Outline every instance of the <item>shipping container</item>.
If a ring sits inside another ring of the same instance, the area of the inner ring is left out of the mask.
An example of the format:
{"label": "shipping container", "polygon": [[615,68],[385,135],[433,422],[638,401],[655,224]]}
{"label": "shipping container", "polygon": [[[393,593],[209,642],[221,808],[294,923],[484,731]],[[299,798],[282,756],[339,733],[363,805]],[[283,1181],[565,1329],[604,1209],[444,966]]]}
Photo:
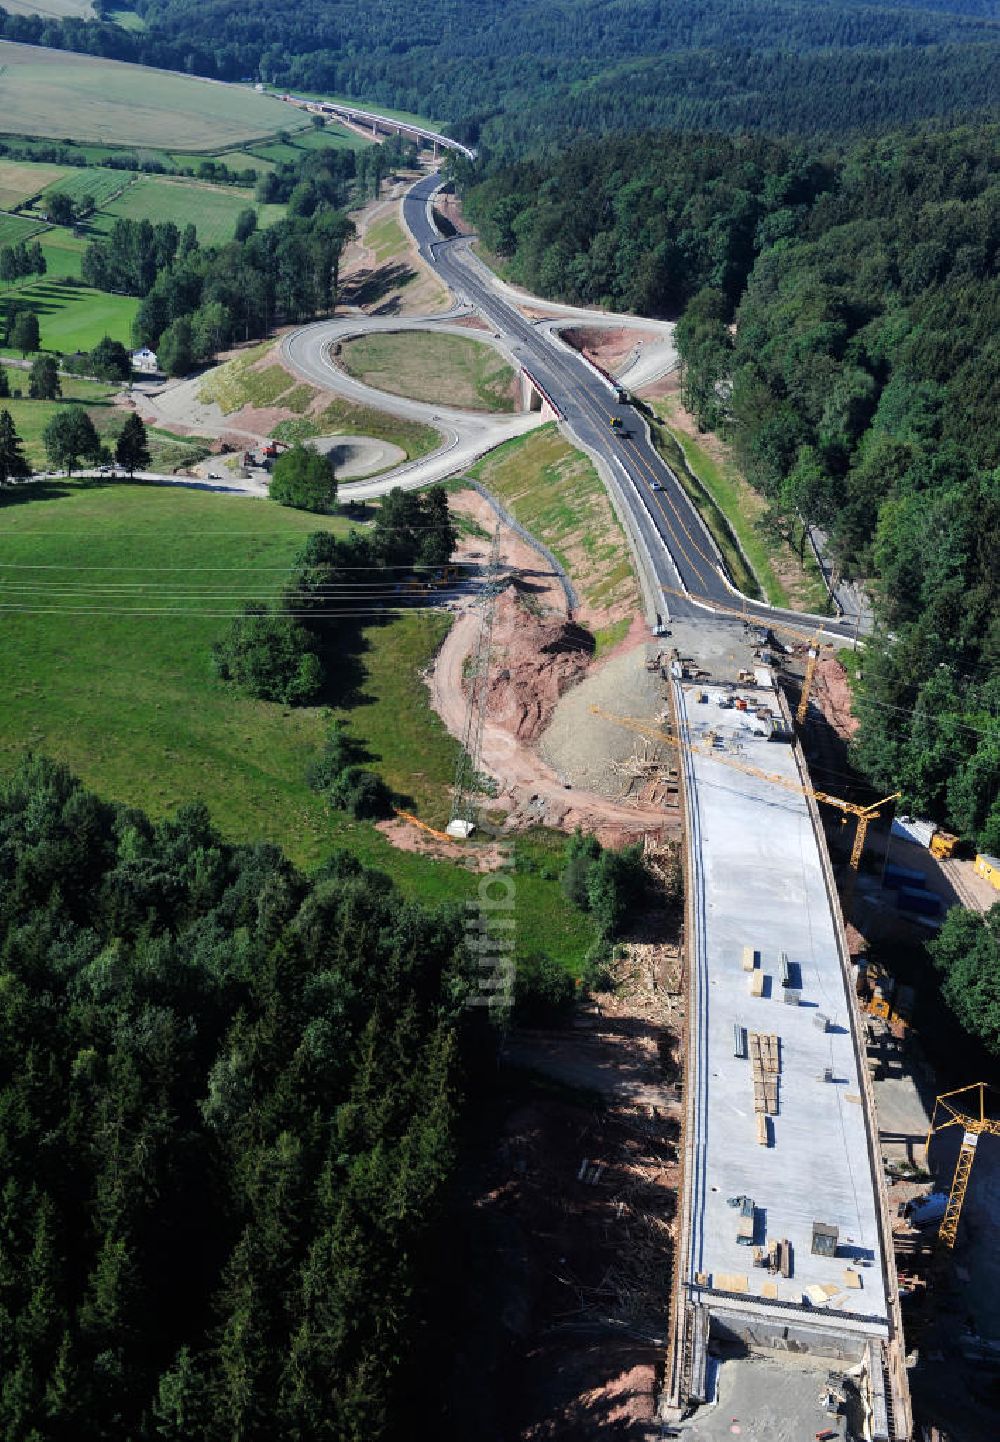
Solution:
{"label": "shipping container", "polygon": [[942,899],[938,894],[922,889],[910,887],[902,887],[897,892],[897,905],[898,909],[910,911],[925,916],[936,916],[940,914],[942,907]]}
{"label": "shipping container", "polygon": [[885,866],[884,881],[884,886],[896,889],[907,887],[921,889],[926,886],[926,879],[923,872],[891,863]]}

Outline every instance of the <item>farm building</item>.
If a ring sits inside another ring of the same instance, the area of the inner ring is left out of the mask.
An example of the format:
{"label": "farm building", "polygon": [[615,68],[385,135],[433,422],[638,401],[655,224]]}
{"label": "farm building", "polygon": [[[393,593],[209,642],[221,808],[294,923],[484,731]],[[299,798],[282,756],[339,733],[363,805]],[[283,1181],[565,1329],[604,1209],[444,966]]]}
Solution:
{"label": "farm building", "polygon": [[144,374],[158,374],[158,355],[148,347],[144,346],[132,354],[132,366],[134,371]]}

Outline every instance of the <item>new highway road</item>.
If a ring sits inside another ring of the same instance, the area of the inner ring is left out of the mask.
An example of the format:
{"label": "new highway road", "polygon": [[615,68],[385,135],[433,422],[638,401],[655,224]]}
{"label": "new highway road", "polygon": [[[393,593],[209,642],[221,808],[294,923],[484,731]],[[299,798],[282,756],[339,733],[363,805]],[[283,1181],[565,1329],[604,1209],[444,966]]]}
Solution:
{"label": "new highway road", "polygon": [[[442,180],[433,172],[412,186],[403,199],[404,219],[424,258],[457,297],[475,307],[537,383],[579,443],[605,463],[628,514],[636,546],[663,598],[663,617],[704,614],[704,607],[741,610],[762,622],[788,620],[814,627],[816,619],[742,600],[728,584],[706,529],[682,486],[654,448],[644,421],[632,405],[618,403],[615,387],[578,354],[526,318],[501,292],[471,252],[468,238],[443,239],[433,220],[430,203]],[[847,638],[853,635],[857,618],[846,616],[824,622],[824,630]]]}

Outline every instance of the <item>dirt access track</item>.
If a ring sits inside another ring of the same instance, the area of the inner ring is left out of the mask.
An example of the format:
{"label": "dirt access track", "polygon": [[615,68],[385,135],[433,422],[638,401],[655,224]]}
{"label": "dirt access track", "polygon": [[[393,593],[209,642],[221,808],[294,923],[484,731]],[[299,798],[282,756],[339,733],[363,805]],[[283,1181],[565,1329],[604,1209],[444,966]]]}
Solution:
{"label": "dirt access track", "polygon": [[[593,662],[579,631],[569,620],[564,592],[542,557],[505,526],[500,537],[502,563],[520,572],[524,592],[511,587],[498,599],[480,768],[496,779],[501,790],[495,805],[506,812],[506,828],[544,824],[571,832],[576,826],[598,835],[605,844],[621,845],[647,834],[662,835],[678,825],[659,808],[618,803],[595,792],[573,788],[538,755],[534,743],[544,730],[562,693],[606,661]],[[481,621],[480,608],[463,602],[428,676],[432,704],[453,736],[463,738],[468,702],[465,678],[466,661],[475,648]],[[491,531],[496,517],[486,501],[475,492],[465,490],[452,497],[452,507]],[[485,543],[469,539],[458,548],[459,560],[484,560]],[[647,639],[640,620],[640,639]],[[626,637],[623,648],[636,643]]]}

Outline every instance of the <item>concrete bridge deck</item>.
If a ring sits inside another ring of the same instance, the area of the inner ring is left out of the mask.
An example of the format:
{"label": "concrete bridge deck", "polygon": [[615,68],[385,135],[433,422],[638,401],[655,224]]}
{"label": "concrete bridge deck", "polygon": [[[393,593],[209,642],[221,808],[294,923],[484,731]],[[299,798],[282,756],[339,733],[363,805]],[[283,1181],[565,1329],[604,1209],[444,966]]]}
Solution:
{"label": "concrete bridge deck", "polygon": [[[792,1349],[868,1366],[888,1419],[875,1436],[906,1437],[909,1413],[895,1277],[868,1079],[858,1037],[842,923],[814,801],[791,788],[809,782],[798,746],[766,739],[767,727],[753,714],[758,706],[780,716],[782,703],[773,688],[738,686],[736,693],[750,702],[746,712],[719,704],[734,695],[732,684],[674,682],[673,699],[681,736],[713,754],[682,753],[687,823],[689,1010],[683,1229],[679,1248],[674,1400],[704,1397],[709,1336],[741,1341],[754,1348]],[[813,1250],[815,1223],[837,1230],[833,1255]],[[759,1265],[775,1242],[785,1244],[785,1271]],[[719,762],[718,756],[784,778],[784,786]],[[730,1201],[746,1197],[754,1204],[748,1219]]]}

